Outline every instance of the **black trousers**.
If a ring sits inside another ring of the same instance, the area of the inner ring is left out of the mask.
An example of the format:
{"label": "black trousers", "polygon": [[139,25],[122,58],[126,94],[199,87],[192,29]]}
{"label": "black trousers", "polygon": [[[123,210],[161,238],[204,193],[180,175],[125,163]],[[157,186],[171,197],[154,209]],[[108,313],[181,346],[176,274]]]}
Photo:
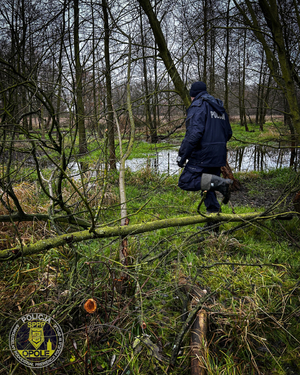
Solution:
{"label": "black trousers", "polygon": [[[186,166],[183,171],[179,179],[178,185],[182,190],[191,191],[201,191],[201,178],[203,173],[211,174],[215,175],[220,176],[221,172],[220,167],[202,168],[197,168],[195,171],[191,166]],[[208,191],[206,197],[204,201],[205,206],[208,213],[215,213],[220,211],[220,205],[217,199],[214,191]]]}

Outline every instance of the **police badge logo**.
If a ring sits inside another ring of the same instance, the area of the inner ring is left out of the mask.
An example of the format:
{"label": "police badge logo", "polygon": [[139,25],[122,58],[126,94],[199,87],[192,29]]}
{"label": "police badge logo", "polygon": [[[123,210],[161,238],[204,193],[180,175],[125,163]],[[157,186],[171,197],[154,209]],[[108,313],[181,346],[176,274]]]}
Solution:
{"label": "police badge logo", "polygon": [[18,319],[13,326],[10,332],[9,341],[10,350],[17,361],[28,367],[39,368],[48,366],[57,360],[63,348],[64,338],[61,328],[55,320],[45,314],[33,313],[31,314],[27,314]]}
{"label": "police badge logo", "polygon": [[44,341],[44,333],[43,328],[38,328],[30,327],[29,336],[29,342],[36,348],[34,349],[38,349]]}

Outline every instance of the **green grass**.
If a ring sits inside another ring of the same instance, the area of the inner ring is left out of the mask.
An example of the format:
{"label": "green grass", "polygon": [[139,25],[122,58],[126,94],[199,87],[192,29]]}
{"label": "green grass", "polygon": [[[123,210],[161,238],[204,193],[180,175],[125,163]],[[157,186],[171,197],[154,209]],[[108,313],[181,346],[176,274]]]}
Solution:
{"label": "green grass", "polygon": [[[181,229],[171,228],[137,236],[131,239],[136,259],[145,254],[154,255],[171,248],[170,256],[149,264],[141,262],[138,274],[134,274],[140,285],[148,280],[144,295],[141,300],[142,316],[147,325],[146,333],[153,339],[158,336],[165,343],[172,343],[182,324],[181,319],[180,300],[175,300],[174,290],[179,270],[204,288],[217,292],[214,303],[210,307],[215,313],[211,316],[208,338],[210,345],[206,364],[209,374],[252,374],[256,367],[271,374],[288,373],[287,367],[300,368],[299,358],[295,354],[300,345],[293,337],[300,337],[300,326],[297,320],[299,286],[300,254],[291,243],[289,236],[297,238],[299,219],[295,218],[288,222],[270,222],[263,226],[256,224],[238,231],[232,236],[224,235],[218,238],[206,235],[199,244],[191,242],[189,238],[197,233],[197,225]],[[130,205],[130,211],[137,210],[143,200],[142,193],[148,192],[147,199],[152,196],[151,203],[133,220],[137,222],[178,215],[195,213],[200,194],[183,192],[175,188],[178,177],[169,177],[164,180],[145,170],[136,174],[128,172],[127,179],[129,199],[141,193],[140,203],[133,201]],[[291,176],[289,170],[255,174],[256,183],[266,183],[284,187]],[[134,354],[135,364],[139,364],[140,373],[144,373],[157,366],[147,348],[143,348],[140,355]],[[173,373],[183,374],[188,373],[188,342],[186,337],[185,347],[179,360],[178,368]],[[134,320],[134,313],[131,318],[133,335],[141,334],[139,319]],[[244,213],[254,210],[249,207],[235,207],[236,213]],[[221,227],[225,231],[236,225],[228,223]],[[251,181],[253,174],[244,177],[244,181]],[[170,356],[170,349],[164,349],[165,356]],[[224,212],[230,212],[230,207],[225,207]]]}
{"label": "green grass", "polygon": [[[299,279],[300,275],[299,228],[299,218],[295,216],[291,221],[267,221],[263,223],[254,223],[230,233],[238,224],[229,222],[221,225],[222,235],[218,237],[201,231],[197,225],[178,228],[168,228],[128,237],[128,247],[131,259],[125,271],[131,277],[126,293],[118,294],[114,284],[124,270],[118,260],[119,238],[91,240],[87,243],[73,244],[48,251],[43,254],[9,263],[0,264],[1,275],[0,312],[3,324],[0,329],[1,335],[0,369],[8,368],[11,372],[16,365],[8,350],[8,332],[16,318],[28,312],[38,311],[54,315],[66,334],[64,351],[57,365],[64,365],[63,372],[82,375],[90,365],[94,373],[117,374],[166,374],[174,342],[184,323],[184,300],[178,286],[179,277],[184,274],[192,284],[214,293],[205,305],[209,315],[209,322],[207,338],[208,350],[205,360],[208,375],[223,374],[253,375],[258,370],[268,375],[291,374],[290,369],[297,373],[300,368]],[[200,193],[184,192],[177,187],[178,176],[160,176],[147,167],[137,172],[126,171],[126,190],[131,224],[179,216],[196,214]],[[289,169],[267,172],[252,172],[235,175],[254,195],[266,189],[276,188],[280,193],[297,174]],[[189,346],[190,342],[188,333],[184,338],[176,365],[169,373],[177,375],[190,374]],[[107,204],[103,210],[101,220],[106,223],[119,219],[120,212],[117,198],[115,203]],[[157,360],[147,344],[142,344],[136,349],[133,345],[137,337],[147,334],[155,349],[159,349],[162,360]],[[87,315],[82,308],[83,303],[90,297],[96,298],[98,305],[97,314]],[[109,192],[118,197],[117,172],[109,175]],[[152,152],[154,148],[146,146],[141,142],[137,146],[135,155],[142,155]],[[236,214],[252,212],[254,208],[247,206],[234,206]],[[232,213],[232,206],[223,207],[223,213]],[[19,368],[19,374],[26,374],[26,368]],[[53,369],[54,374],[62,371]]]}
{"label": "green grass", "polygon": [[246,132],[244,127],[243,127],[238,123],[230,123],[233,131],[233,136],[228,145],[230,148],[234,148],[248,146],[252,144],[259,144],[273,146],[278,146],[280,141],[281,145],[285,142],[289,140],[289,130],[280,122],[266,122],[262,132],[257,125],[253,124],[248,124],[249,132]]}
{"label": "green grass", "polygon": [[[0,269],[5,287],[0,295],[0,309],[2,316],[0,367],[12,369],[15,365],[7,349],[8,331],[14,319],[22,314],[34,310],[55,315],[66,334],[65,348],[60,362],[66,373],[83,374],[90,365],[94,372],[109,374],[166,374],[174,342],[184,323],[183,299],[178,287],[179,276],[183,274],[195,285],[214,293],[206,304],[209,320],[207,339],[208,351],[205,360],[208,375],[225,374],[253,375],[258,371],[270,375],[300,373],[299,279],[300,275],[299,218],[295,216],[291,221],[271,221],[254,223],[230,233],[238,224],[229,222],[221,225],[222,235],[218,237],[200,230],[199,225],[161,229],[154,232],[128,236],[130,263],[125,270],[130,280],[125,294],[118,294],[114,284],[124,270],[118,261],[119,239],[97,239],[77,245],[67,246],[9,264],[1,264]],[[160,176],[147,167],[137,172],[126,171],[126,190],[130,224],[196,214],[200,193],[184,192],[177,187],[178,176]],[[263,196],[265,191],[275,190],[275,195],[285,190],[295,177],[296,173],[287,168],[268,172],[237,173],[236,177],[247,187],[250,197]],[[251,132],[247,133],[237,124],[232,124],[235,139],[229,142],[229,148],[257,142],[275,144],[278,136],[272,124],[266,124],[262,133],[250,126]],[[118,174],[114,172],[109,175],[109,193],[116,197],[116,201],[105,205],[101,215],[101,223],[118,222],[120,211],[118,203]],[[155,156],[156,152],[174,147],[171,143],[150,144],[137,140],[130,158]],[[189,333],[184,338],[176,366],[170,373],[181,375],[190,374],[189,345]],[[102,140],[89,144],[90,154],[81,159],[93,165],[104,154]],[[133,344],[137,337],[147,333],[155,348],[159,348],[163,359],[159,362],[145,343],[136,350]],[[98,302],[97,314],[86,315],[82,309],[83,301],[93,296]],[[255,209],[250,206],[234,206],[236,215],[251,212]],[[32,282],[39,287],[33,295],[29,293]],[[223,213],[232,213],[232,206],[223,207]],[[53,285],[44,287],[48,279],[53,280]],[[14,303],[17,294],[21,309]],[[178,146],[184,134],[178,136]],[[278,210],[286,207],[283,201]],[[123,151],[128,141],[123,141]],[[22,368],[20,374],[27,373]]]}

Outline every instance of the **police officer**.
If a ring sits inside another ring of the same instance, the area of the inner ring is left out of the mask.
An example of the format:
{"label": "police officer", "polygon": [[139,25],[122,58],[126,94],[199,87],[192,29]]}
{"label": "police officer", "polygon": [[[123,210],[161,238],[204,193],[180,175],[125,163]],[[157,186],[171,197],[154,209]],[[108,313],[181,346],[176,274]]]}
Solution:
{"label": "police officer", "polygon": [[189,191],[208,191],[204,203],[208,213],[215,213],[220,211],[220,205],[216,197],[215,191],[221,192],[223,196],[223,204],[228,203],[230,196],[230,190],[229,188],[233,181],[229,179],[224,179],[220,177],[221,171],[221,167],[226,165],[227,150],[226,145],[232,135],[232,131],[227,114],[224,108],[221,100],[215,98],[207,93],[206,83],[199,81],[191,84],[190,94],[192,102],[187,111],[186,124],[186,134],[180,148],[177,160],[178,166],[184,169],[179,179],[178,185],[181,189]]}

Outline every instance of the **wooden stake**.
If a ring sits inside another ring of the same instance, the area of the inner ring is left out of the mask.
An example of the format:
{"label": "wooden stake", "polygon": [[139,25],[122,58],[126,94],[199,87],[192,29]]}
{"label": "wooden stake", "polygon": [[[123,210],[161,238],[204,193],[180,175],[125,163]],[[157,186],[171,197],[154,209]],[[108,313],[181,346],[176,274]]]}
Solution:
{"label": "wooden stake", "polygon": [[[206,375],[206,367],[205,363],[206,359],[207,344],[206,340],[207,330],[207,312],[204,310],[200,310],[197,315],[191,329],[191,375]],[[193,306],[193,300],[192,303]]]}

